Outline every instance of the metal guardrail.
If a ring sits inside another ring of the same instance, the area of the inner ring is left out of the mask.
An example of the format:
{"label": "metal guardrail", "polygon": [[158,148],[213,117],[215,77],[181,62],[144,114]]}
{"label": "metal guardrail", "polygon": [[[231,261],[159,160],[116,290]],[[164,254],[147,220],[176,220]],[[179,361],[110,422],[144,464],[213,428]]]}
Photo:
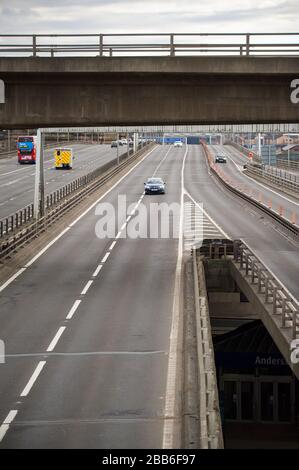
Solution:
{"label": "metal guardrail", "polygon": [[[127,166],[134,161],[145,151],[152,147],[155,144],[149,144],[146,146],[142,147],[130,157],[125,157],[126,154],[123,154],[122,162],[117,166],[115,160],[105,165],[105,170],[112,169],[105,174],[102,167],[84,176],[52,193],[52,202],[50,195],[46,198],[50,203],[44,216],[37,220],[30,222],[27,217],[27,224],[23,223],[23,229],[20,225],[17,227],[15,226],[13,231],[5,235],[0,245],[0,258],[4,258],[30,241],[35,238],[49,226],[66,213],[69,210],[76,206],[84,198],[98,189],[120,172]],[[29,206],[32,215],[33,208]]]}
{"label": "metal guardrail", "polygon": [[299,195],[299,182],[298,178],[290,173],[286,173],[282,174],[282,171],[274,167],[266,166],[261,169],[256,167],[249,164],[246,167],[246,174],[253,177],[258,177],[261,179],[268,181],[272,183],[277,187],[284,189],[289,190]]}
{"label": "metal guardrail", "polygon": [[277,158],[276,163],[278,168],[294,169],[299,171],[299,163],[298,161],[294,161],[290,160],[290,161],[282,159]]}
{"label": "metal guardrail", "polygon": [[[216,449],[223,448],[223,438],[222,434],[217,383],[217,377],[213,349],[213,345],[209,315],[209,310],[207,296],[205,289],[204,271],[202,265],[200,272],[198,270],[196,249],[193,249],[193,266],[194,288],[197,351],[198,369],[199,407],[200,443],[200,449]],[[200,286],[206,295],[199,295]]]}
{"label": "metal guardrail", "polygon": [[[276,166],[270,166],[266,165],[265,168],[268,174],[270,174],[280,178],[288,182],[295,183],[299,186],[299,174],[297,175],[293,173],[291,173]],[[298,169],[299,171],[299,167],[298,165]]]}
{"label": "metal guardrail", "polygon": [[252,285],[257,285],[258,293],[263,296],[265,304],[272,304],[272,314],[281,317],[281,328],[286,329],[291,333],[291,338],[295,339],[299,338],[299,314],[298,307],[279,281],[273,277],[273,276],[253,252],[243,243],[237,240],[234,244],[234,260],[239,266],[239,270],[243,271]]}
{"label": "metal guardrail", "polygon": [[271,208],[265,205],[261,202],[246,194],[236,187],[231,185],[229,182],[215,165],[212,156],[207,148],[206,144],[203,141],[202,143],[205,155],[207,159],[211,170],[226,188],[228,188],[230,191],[239,196],[262,211],[275,220],[283,227],[292,235],[299,238],[299,227],[296,222],[296,214],[294,214],[294,220],[292,221],[287,219],[280,214],[276,212]]}
{"label": "metal guardrail", "polygon": [[299,306],[289,294],[278,279],[274,278],[273,275],[261,261],[248,247],[245,243],[240,240],[224,240],[212,241],[202,246],[199,250],[200,255],[213,259],[219,258],[223,258],[234,261],[235,265],[239,271],[242,271],[246,278],[246,281],[257,288],[257,293],[263,297],[263,304],[272,305],[272,314],[281,318],[281,328],[288,332],[291,339],[299,339]]}
{"label": "metal guardrail", "polygon": [[[139,55],[190,55],[198,54],[205,55],[213,55],[218,54],[244,56],[282,56],[299,55],[299,32],[281,33],[193,33],[158,33],[144,34],[140,33],[128,34],[103,34],[99,33],[91,34],[10,34],[0,35],[0,54],[11,55],[21,54],[30,55],[34,57],[41,55],[49,55],[53,57],[57,55],[74,55],[81,56],[93,54],[100,56],[110,56],[126,54]],[[271,41],[272,38],[279,38]]]}

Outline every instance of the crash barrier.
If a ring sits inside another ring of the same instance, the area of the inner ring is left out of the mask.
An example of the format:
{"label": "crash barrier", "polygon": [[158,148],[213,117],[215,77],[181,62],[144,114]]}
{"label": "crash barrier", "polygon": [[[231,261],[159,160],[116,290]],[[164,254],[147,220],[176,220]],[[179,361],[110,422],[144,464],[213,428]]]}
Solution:
{"label": "crash barrier", "polygon": [[292,213],[289,221],[284,216],[284,209],[281,205],[278,209],[277,213],[270,204],[267,205],[263,199],[262,194],[259,195],[258,200],[254,198],[250,195],[245,193],[245,191],[236,186],[232,182],[222,171],[219,166],[215,165],[213,156],[209,150],[206,144],[202,141],[204,152],[211,170],[221,182],[224,186],[232,192],[256,207],[265,213],[282,226],[287,230],[289,234],[290,234],[296,238],[299,236],[299,227],[297,223],[297,213]]}
{"label": "crash barrier", "polygon": [[262,168],[259,168],[253,165],[247,164],[244,172],[253,178],[259,180],[265,180],[273,186],[287,193],[299,197],[299,178],[295,175],[286,172],[282,170],[275,167],[267,166],[262,166]]}
{"label": "crash barrier", "polygon": [[199,405],[200,449],[216,449],[223,448],[223,440],[217,383],[217,378],[211,329],[207,294],[205,286],[205,280],[204,269],[202,263],[198,263],[197,250],[193,248],[192,252],[193,256],[193,268],[194,288],[195,310],[196,330],[198,383]]}

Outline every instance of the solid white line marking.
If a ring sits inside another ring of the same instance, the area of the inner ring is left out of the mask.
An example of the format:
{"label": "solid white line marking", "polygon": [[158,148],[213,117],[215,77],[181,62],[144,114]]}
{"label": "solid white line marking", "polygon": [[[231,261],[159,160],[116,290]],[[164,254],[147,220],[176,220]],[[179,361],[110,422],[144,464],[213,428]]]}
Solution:
{"label": "solid white line marking", "polygon": [[81,299],[77,300],[76,300],[70,310],[66,318],[68,320],[72,318],[75,312],[79,306],[81,302]]}
{"label": "solid white line marking", "polygon": [[118,239],[121,235],[121,231],[119,231],[116,236],[115,238]]}
{"label": "solid white line marking", "polygon": [[121,227],[120,231],[122,232],[126,226],[126,221]]}
{"label": "solid white line marking", "polygon": [[81,295],[85,295],[89,289],[93,282],[93,280],[89,280],[86,284],[84,288],[81,293]]}
{"label": "solid white line marking", "polygon": [[175,276],[174,295],[172,314],[172,322],[171,327],[168,364],[164,415],[163,440],[162,447],[163,449],[168,448],[172,449],[175,448],[174,438],[175,418],[176,392],[177,362],[180,315],[181,272],[182,270],[183,244],[183,231],[184,209],[184,195],[185,191],[184,184],[184,171],[186,159],[188,152],[188,147],[186,144],[186,149],[183,160],[181,172],[180,224],[179,229],[178,251]]}
{"label": "solid white line marking", "polygon": [[1,292],[10,284],[23,272],[27,269],[25,268],[21,268],[21,269],[17,271],[14,275],[9,278],[5,283],[0,286],[0,292]]}
{"label": "solid white line marking", "polygon": [[64,326],[59,328],[55,336],[51,342],[48,348],[47,347],[47,352],[52,352],[60,338],[64,331],[66,327]]}
{"label": "solid white line marking", "polygon": [[105,263],[109,256],[110,256],[110,252],[107,252],[103,258],[102,259],[101,263]]}
{"label": "solid white line marking", "polygon": [[114,247],[116,243],[116,241],[113,241],[109,248],[109,251],[113,250]]}
{"label": "solid white line marking", "polygon": [[97,276],[102,268],[102,265],[101,264],[99,265],[98,266],[94,272],[92,276],[95,277]]}
{"label": "solid white line marking", "polygon": [[46,363],[46,361],[40,361],[24,389],[20,395],[22,397],[23,397],[27,396],[35,382]]}
{"label": "solid white line marking", "polygon": [[35,256],[25,265],[25,268],[27,268],[30,266],[44,253],[58,240],[67,232],[70,230],[70,227],[67,227],[56,237],[48,244]]}

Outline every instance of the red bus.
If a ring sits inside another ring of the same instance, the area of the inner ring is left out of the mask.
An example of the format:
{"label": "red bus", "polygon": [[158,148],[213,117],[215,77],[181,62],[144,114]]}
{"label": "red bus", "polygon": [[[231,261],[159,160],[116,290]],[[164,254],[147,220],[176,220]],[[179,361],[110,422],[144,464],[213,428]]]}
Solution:
{"label": "red bus", "polygon": [[17,147],[18,161],[20,164],[25,163],[35,163],[36,159],[36,136],[19,136],[17,140]]}

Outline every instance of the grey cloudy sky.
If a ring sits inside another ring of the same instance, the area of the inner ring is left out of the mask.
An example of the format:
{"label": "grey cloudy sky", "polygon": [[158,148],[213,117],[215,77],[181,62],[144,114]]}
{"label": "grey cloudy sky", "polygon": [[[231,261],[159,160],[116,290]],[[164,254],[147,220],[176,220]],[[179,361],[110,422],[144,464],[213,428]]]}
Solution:
{"label": "grey cloudy sky", "polygon": [[77,33],[150,32],[284,32],[296,31],[299,9],[299,0],[190,0],[186,1],[164,0],[50,0],[0,0],[0,21],[2,34],[23,33]]}

